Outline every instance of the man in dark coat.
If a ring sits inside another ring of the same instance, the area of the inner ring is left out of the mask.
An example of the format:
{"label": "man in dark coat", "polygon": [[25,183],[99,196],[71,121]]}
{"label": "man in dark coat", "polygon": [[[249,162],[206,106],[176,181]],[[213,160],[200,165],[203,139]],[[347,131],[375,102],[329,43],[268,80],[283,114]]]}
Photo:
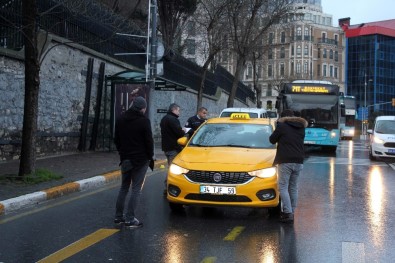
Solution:
{"label": "man in dark coat", "polygon": [[[147,103],[143,97],[136,97],[131,106],[116,122],[115,127],[115,134],[114,141],[120,156],[122,177],[122,183],[119,192],[116,204],[116,210],[114,223],[119,224],[124,223],[125,227],[133,228],[142,226],[142,224],[135,216],[135,211],[138,205],[146,174],[150,161],[152,162],[154,154],[154,145],[150,120],[144,114],[147,107]],[[131,195],[128,203],[126,215],[123,215],[125,200],[131,184]]]}
{"label": "man in dark coat", "polygon": [[197,114],[189,118],[186,123],[184,127],[190,129],[187,133],[189,137],[193,135],[193,134],[200,126],[200,125],[206,121],[208,111],[207,108],[203,107],[200,107],[198,110]]}
{"label": "man in dark coat", "polygon": [[278,120],[276,128],[269,138],[270,142],[273,144],[277,143],[277,150],[273,165],[278,165],[278,184],[283,210],[280,217],[280,222],[293,223],[295,209],[297,204],[298,194],[298,178],[303,168],[304,154],[304,145],[305,129],[308,124],[306,120],[300,117],[295,117],[292,110],[284,110],[281,114],[281,118]]}
{"label": "man in dark coat", "polygon": [[[169,107],[167,114],[162,118],[160,123],[161,131],[161,136],[162,150],[165,154],[167,159],[168,165],[169,166],[177,154],[182,150],[181,146],[177,142],[177,140],[185,135],[186,129],[181,127],[180,122],[178,119],[180,114],[180,106],[172,102]],[[167,177],[166,175],[165,184],[165,188],[167,188]],[[167,189],[165,189],[163,194],[167,194]]]}

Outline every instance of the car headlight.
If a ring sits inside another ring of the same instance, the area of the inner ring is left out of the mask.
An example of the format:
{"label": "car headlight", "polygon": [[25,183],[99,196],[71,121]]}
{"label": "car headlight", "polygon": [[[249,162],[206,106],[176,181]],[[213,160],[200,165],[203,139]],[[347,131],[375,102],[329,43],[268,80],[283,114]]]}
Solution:
{"label": "car headlight", "polygon": [[374,143],[383,144],[384,142],[385,141],[381,139],[376,136],[374,136],[373,139]]}
{"label": "car headlight", "polygon": [[272,177],[276,175],[277,171],[276,167],[269,167],[271,168],[267,168],[250,172],[248,172],[249,175],[258,177],[263,178],[268,178]]}
{"label": "car headlight", "polygon": [[332,138],[335,137],[336,137],[336,132],[331,132],[330,134]]}
{"label": "car headlight", "polygon": [[169,172],[175,175],[179,175],[188,173],[189,171],[190,170],[181,167],[175,164],[171,164],[169,168]]}

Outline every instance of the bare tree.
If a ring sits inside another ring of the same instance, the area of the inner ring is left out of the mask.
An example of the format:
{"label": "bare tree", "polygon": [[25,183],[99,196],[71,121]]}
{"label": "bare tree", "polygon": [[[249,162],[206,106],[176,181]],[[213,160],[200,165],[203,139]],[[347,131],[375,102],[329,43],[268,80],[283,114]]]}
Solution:
{"label": "bare tree", "polygon": [[231,0],[200,0],[197,11],[193,17],[193,21],[195,21],[197,25],[199,34],[202,34],[200,46],[204,46],[204,51],[205,61],[202,68],[203,68],[200,85],[198,90],[197,103],[197,111],[202,105],[202,101],[204,85],[208,69],[213,62],[215,57],[224,45],[224,41],[228,41],[222,36],[226,35],[226,31],[228,27],[226,23],[226,16],[225,8]]}
{"label": "bare tree", "polygon": [[[47,49],[48,33],[51,29],[44,31],[40,28],[39,24],[40,18],[52,13],[59,12],[59,7],[68,10],[71,15],[89,17],[99,19],[102,23],[106,23],[114,29],[112,34],[109,38],[113,37],[116,33],[118,29],[122,28],[125,23],[124,19],[117,18],[116,15],[110,17],[104,14],[100,19],[96,14],[92,13],[92,6],[99,4],[95,1],[91,0],[60,0],[51,2],[47,10],[38,10],[38,0],[21,0],[22,4],[22,26],[21,30],[24,38],[25,70],[25,85],[24,108],[21,153],[18,176],[23,176],[35,173],[36,151],[36,139],[38,111],[38,101],[40,89],[40,70],[41,64],[51,48]],[[19,24],[12,24],[15,22],[9,21],[7,26],[21,28]],[[81,45],[87,43],[77,42]],[[75,42],[71,38],[70,43]],[[51,25],[54,27],[58,25]]]}
{"label": "bare tree", "polygon": [[234,1],[227,7],[229,22],[231,29],[232,52],[235,54],[236,60],[236,64],[235,77],[232,86],[231,92],[228,99],[227,106],[232,108],[239,82],[247,59],[251,49],[254,49],[267,31],[272,25],[278,22],[289,13],[292,3],[288,0],[244,0],[242,1]]}
{"label": "bare tree", "polygon": [[181,51],[177,49],[179,43],[181,39],[181,36],[187,22],[187,19],[195,12],[197,5],[197,0],[157,0],[159,20],[160,21],[158,27],[161,33],[164,44],[165,50],[165,57],[171,59],[173,52],[177,52],[181,53]]}

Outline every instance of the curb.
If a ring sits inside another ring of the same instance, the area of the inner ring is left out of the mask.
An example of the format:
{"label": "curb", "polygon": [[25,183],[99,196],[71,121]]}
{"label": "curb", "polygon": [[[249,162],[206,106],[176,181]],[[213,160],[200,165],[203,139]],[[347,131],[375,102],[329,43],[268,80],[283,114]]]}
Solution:
{"label": "curb", "polygon": [[[26,208],[33,205],[41,203],[45,201],[57,198],[71,193],[89,190],[98,188],[115,181],[120,180],[121,174],[120,170],[116,170],[105,174],[96,176],[89,178],[80,180],[40,191],[5,200],[0,202],[0,216],[14,212],[20,209]],[[157,169],[162,168],[167,162],[164,160],[156,160],[155,163],[155,168]]]}

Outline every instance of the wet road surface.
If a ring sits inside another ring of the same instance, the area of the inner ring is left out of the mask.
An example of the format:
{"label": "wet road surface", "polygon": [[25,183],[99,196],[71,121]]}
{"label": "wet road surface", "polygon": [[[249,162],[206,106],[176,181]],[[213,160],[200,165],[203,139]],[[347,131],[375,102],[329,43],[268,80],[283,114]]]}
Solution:
{"label": "wet road surface", "polygon": [[335,155],[329,156],[318,149],[309,150],[300,184],[299,202],[293,226],[278,223],[277,218],[270,217],[265,209],[217,208],[187,207],[183,214],[172,214],[162,194],[164,171],[150,173],[145,183],[141,205],[138,211],[138,218],[144,223],[144,227],[137,229],[116,228],[112,223],[118,187],[118,183],[96,191],[79,193],[55,200],[14,215],[0,217],[0,262],[102,262],[392,262],[395,256],[394,221],[395,209],[390,200],[394,200],[395,172],[393,168],[384,162],[372,162],[368,159],[367,150],[363,142],[342,141]]}

